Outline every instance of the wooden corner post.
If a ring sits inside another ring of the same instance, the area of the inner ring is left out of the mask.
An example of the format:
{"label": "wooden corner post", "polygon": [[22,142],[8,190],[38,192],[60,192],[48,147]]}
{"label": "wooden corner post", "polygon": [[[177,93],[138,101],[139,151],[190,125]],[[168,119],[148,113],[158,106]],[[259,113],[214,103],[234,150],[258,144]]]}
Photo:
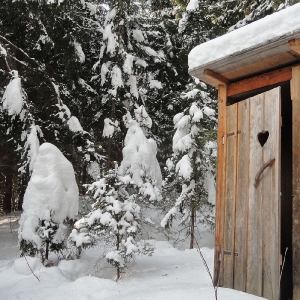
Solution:
{"label": "wooden corner post", "polygon": [[292,184],[293,192],[293,207],[292,211],[293,229],[292,237],[293,239],[293,299],[300,299],[300,65],[292,69],[291,91],[292,107],[293,120],[292,121],[292,130],[293,138],[292,143],[293,147],[292,158],[292,169],[293,180]]}
{"label": "wooden corner post", "polygon": [[224,84],[219,84],[218,89],[218,148],[217,174],[216,209],[216,216],[215,239],[214,279],[215,285],[222,285],[223,276],[222,275],[223,272],[222,267],[223,256],[222,249],[222,239],[223,231],[224,223],[223,225],[224,217],[223,208],[224,202],[224,188],[225,166],[224,160],[225,158],[225,149],[226,117],[227,88],[227,86],[224,82]]}

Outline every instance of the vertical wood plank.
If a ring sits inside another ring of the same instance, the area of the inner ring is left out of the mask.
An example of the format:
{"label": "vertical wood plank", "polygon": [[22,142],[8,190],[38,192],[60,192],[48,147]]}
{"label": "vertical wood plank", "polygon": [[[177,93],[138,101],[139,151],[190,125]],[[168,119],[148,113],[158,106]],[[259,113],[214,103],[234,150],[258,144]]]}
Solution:
{"label": "vertical wood plank", "polygon": [[264,94],[261,94],[254,97],[250,98],[250,124],[249,167],[249,192],[248,215],[248,230],[247,243],[248,247],[247,256],[247,265],[246,292],[260,296],[262,295],[262,213],[261,215],[262,207],[262,188],[260,183],[255,189],[253,183],[255,182],[255,178],[260,169],[263,164],[261,146],[258,141],[257,134],[262,130],[263,122],[263,112]]}
{"label": "vertical wood plank", "polygon": [[242,291],[246,291],[246,274],[247,240],[247,226],[248,204],[249,170],[249,99],[238,103],[237,144],[237,172],[236,195],[236,208],[235,231],[235,238],[234,275],[234,289]]}
{"label": "vertical wood plank", "polygon": [[262,149],[263,155],[263,164],[275,157],[275,162],[263,172],[260,179],[262,187],[262,221],[263,263],[263,291],[262,296],[271,300],[277,300],[279,295],[279,282],[280,266],[279,262],[280,254],[280,224],[279,220],[280,214],[280,204],[279,200],[280,186],[280,139],[281,141],[280,135],[281,131],[280,127],[281,107],[281,89],[279,87],[265,93],[264,108],[264,119],[263,130],[269,132],[269,137]]}
{"label": "vertical wood plank", "polygon": [[219,85],[218,92],[218,147],[217,172],[217,176],[216,199],[216,210],[215,245],[214,272],[214,285],[223,285],[223,275],[222,256],[222,240],[224,229],[224,193],[225,171],[225,149],[226,119],[226,111],[227,89],[226,85]]}
{"label": "vertical wood plank", "polygon": [[225,205],[224,209],[225,213],[224,226],[223,251],[224,283],[224,287],[234,288],[234,266],[233,268],[234,260],[234,236],[235,214],[236,184],[236,145],[237,135],[236,131],[237,125],[237,103],[226,108],[226,113],[227,117],[226,122],[226,132],[227,130],[226,139],[226,171],[225,175],[226,181],[225,188],[226,192],[224,200]]}
{"label": "vertical wood plank", "polygon": [[292,170],[293,178],[293,299],[300,299],[300,137],[300,71],[300,66],[292,67],[291,94],[292,101],[293,121],[292,127],[293,137],[293,149],[292,158],[293,172]]}

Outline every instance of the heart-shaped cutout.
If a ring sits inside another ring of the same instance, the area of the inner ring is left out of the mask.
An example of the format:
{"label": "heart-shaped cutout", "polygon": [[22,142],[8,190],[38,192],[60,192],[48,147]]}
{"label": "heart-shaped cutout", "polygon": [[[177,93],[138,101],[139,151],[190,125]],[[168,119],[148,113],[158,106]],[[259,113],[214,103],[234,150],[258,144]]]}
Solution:
{"label": "heart-shaped cutout", "polygon": [[259,142],[261,146],[262,147],[263,147],[267,141],[269,137],[269,132],[267,131],[261,131],[263,132],[258,133],[257,137]]}

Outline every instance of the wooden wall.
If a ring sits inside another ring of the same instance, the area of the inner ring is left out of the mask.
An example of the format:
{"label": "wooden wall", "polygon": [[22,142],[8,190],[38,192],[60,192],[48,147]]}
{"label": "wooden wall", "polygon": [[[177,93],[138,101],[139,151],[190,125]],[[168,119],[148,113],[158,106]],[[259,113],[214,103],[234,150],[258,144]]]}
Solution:
{"label": "wooden wall", "polygon": [[[226,107],[226,86],[219,86],[219,124],[218,147],[218,161],[216,233],[215,278],[215,283],[219,282],[223,286],[243,291],[270,299],[278,300],[279,286],[280,227],[279,217],[280,213],[279,196],[280,178],[280,87]],[[264,136],[268,130],[269,136],[264,145],[260,144],[258,136]]]}

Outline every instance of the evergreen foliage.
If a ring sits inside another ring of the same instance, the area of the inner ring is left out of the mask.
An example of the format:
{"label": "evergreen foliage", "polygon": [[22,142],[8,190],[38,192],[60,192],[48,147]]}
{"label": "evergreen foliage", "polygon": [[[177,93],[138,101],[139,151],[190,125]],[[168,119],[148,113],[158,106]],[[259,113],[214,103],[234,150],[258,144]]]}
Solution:
{"label": "evergreen foliage", "polygon": [[[213,226],[212,212],[213,205],[208,200],[206,181],[208,176],[214,177],[216,128],[217,122],[216,91],[188,76],[187,55],[192,48],[199,44],[250,23],[298,1],[268,0],[221,1],[179,0],[132,1],[70,0],[2,0],[0,12],[0,151],[5,154],[0,158],[1,176],[0,205],[4,198],[7,212],[15,208],[21,209],[22,201],[35,161],[39,145],[48,142],[56,145],[73,164],[81,196],[86,192],[85,184],[90,184],[88,194],[81,199],[95,202],[90,216],[100,209],[102,213],[110,213],[118,222],[125,218],[126,211],[122,209],[117,213],[111,210],[110,196],[124,208],[126,200],[132,203],[132,221],[139,223],[142,218],[139,210],[150,204],[160,205],[167,213],[162,225],[170,225],[173,217],[181,215],[181,220],[195,224],[195,215],[199,221]],[[133,232],[116,229],[95,219],[95,223],[89,224],[90,217],[84,217],[83,223],[78,222],[75,229],[88,236],[82,247],[92,244],[100,237],[113,237],[107,232],[114,232],[116,238],[112,243],[124,262],[111,259],[111,263],[121,272],[125,265],[127,249],[123,241],[132,240],[133,246],[139,231]],[[165,177],[164,194],[165,201],[160,201],[161,177],[159,167]],[[39,228],[55,228],[56,224],[41,220]],[[151,165],[145,157],[151,157]],[[125,231],[123,237],[119,231]],[[116,171],[115,164],[120,166]]]}
{"label": "evergreen foliage", "polygon": [[[160,224],[164,227],[169,226],[172,222],[173,218],[180,216],[180,224],[189,223],[190,247],[193,248],[196,219],[200,222],[205,224],[213,228],[214,224],[213,209],[213,204],[209,202],[206,183],[208,178],[215,178],[216,142],[216,124],[217,124],[215,103],[210,97],[205,84],[196,81],[197,84],[188,84],[189,91],[182,94],[181,98],[188,98],[194,100],[190,107],[174,116],[174,126],[176,130],[173,140],[173,156],[167,160],[167,175],[164,186],[165,202],[172,206]],[[170,195],[174,197],[174,189],[178,193],[175,201],[170,199]]]}
{"label": "evergreen foliage", "polygon": [[75,223],[75,228],[71,234],[70,239],[71,243],[81,252],[82,248],[88,248],[102,241],[113,250],[106,253],[106,258],[109,263],[117,269],[117,281],[128,264],[128,260],[134,257],[138,253],[148,252],[150,250],[145,247],[138,247],[141,231],[141,205],[146,205],[154,202],[160,200],[161,175],[156,156],[156,145],[154,141],[146,138],[141,127],[142,126],[150,128],[152,123],[143,106],[135,110],[136,121],[128,117],[128,131],[125,140],[125,146],[123,150],[123,159],[119,168],[116,164],[114,169],[110,169],[98,180],[89,186],[89,193],[96,201],[92,206],[92,212]]}
{"label": "evergreen foliage", "polygon": [[48,260],[49,255],[49,251],[57,252],[62,249],[65,245],[68,233],[68,226],[71,220],[74,220],[78,212],[78,188],[75,179],[74,169],[71,164],[63,155],[58,148],[49,143],[45,143],[38,148],[36,160],[33,168],[32,175],[24,196],[23,212],[20,219],[19,236],[19,243],[21,252],[21,256],[28,255],[34,256],[40,254],[43,262]]}

